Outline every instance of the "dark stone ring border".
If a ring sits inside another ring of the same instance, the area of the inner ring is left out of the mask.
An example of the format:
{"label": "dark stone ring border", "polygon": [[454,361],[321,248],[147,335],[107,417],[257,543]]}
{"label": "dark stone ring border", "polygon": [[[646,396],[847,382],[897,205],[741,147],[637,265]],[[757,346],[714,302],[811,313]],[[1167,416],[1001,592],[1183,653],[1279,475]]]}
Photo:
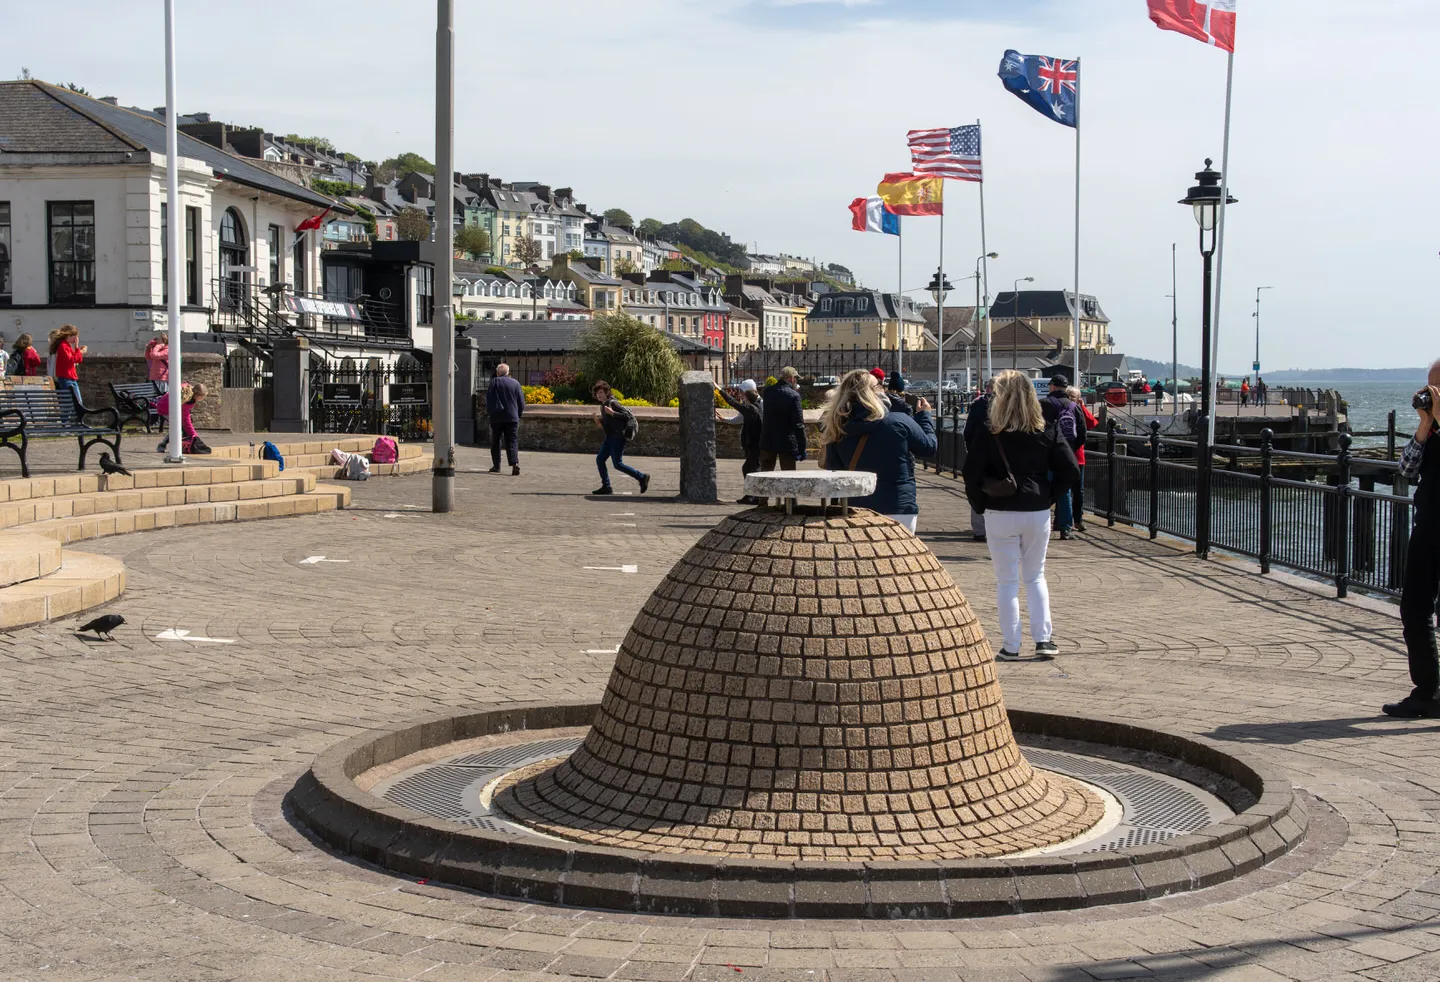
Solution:
{"label": "dark stone ring border", "polygon": [[1228,779],[1255,796],[1255,803],[1229,820],[1155,845],[1080,855],[935,862],[789,862],[648,853],[502,835],[446,823],[362,792],[352,779],[375,767],[442,744],[498,734],[590,725],[598,707],[592,703],[492,706],[362,734],[321,753],[286,798],[296,818],[334,848],[400,874],[528,901],[638,913],[733,917],[922,919],[989,916],[1129,903],[1209,887],[1252,872],[1294,848],[1303,840],[1309,820],[1290,783],[1279,774],[1205,740],[1109,720],[1009,710],[1014,731],[1155,753]]}

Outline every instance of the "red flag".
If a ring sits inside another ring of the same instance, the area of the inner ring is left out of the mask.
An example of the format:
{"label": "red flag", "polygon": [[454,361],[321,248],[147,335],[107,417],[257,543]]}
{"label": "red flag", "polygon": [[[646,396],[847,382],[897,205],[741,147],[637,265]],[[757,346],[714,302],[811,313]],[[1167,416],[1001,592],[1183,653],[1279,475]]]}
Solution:
{"label": "red flag", "polygon": [[1178,32],[1233,53],[1236,27],[1236,0],[1148,0],[1150,18],[1160,29]]}
{"label": "red flag", "polygon": [[331,210],[328,206],[320,215],[310,217],[297,225],[295,230],[297,233],[312,230],[319,230],[322,226],[324,220]]}

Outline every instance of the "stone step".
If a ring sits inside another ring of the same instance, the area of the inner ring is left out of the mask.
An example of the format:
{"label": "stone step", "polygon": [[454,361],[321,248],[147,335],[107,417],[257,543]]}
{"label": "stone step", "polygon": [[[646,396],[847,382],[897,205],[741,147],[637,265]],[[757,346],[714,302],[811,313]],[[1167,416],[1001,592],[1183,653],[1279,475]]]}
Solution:
{"label": "stone step", "polygon": [[46,576],[58,570],[62,564],[62,552],[59,543],[52,538],[31,533],[16,532],[0,534],[0,587],[8,586]]}
{"label": "stone step", "polygon": [[281,476],[264,479],[128,490],[101,491],[0,504],[0,528],[17,528],[53,519],[80,518],[97,515],[171,506],[254,500],[306,493],[315,489],[317,478],[310,473],[287,473]]}
{"label": "stone step", "polygon": [[8,630],[70,616],[116,599],[125,589],[125,571],[122,561],[113,557],[67,551],[58,569],[40,578],[0,588],[0,630]]}
{"label": "stone step", "polygon": [[[348,452],[369,452],[378,438],[374,435],[309,434],[303,439],[286,440],[276,439],[271,440],[285,458],[288,468],[290,457],[305,454],[328,454],[333,448]],[[257,441],[254,445],[240,444],[214,447],[214,455],[238,459],[257,459],[262,444]],[[421,448],[418,444],[399,443],[399,451],[403,458],[408,448],[418,454]]]}
{"label": "stone step", "polygon": [[190,525],[284,517],[342,509],[350,505],[350,488],[317,483],[309,492],[213,503],[194,503],[137,509],[85,516],[76,516],[40,521],[24,527],[26,531],[47,536],[64,545],[113,535]]}
{"label": "stone step", "polygon": [[280,472],[275,461],[233,461],[227,460],[211,465],[196,465],[179,467],[134,469],[130,477],[93,472],[0,481],[0,502],[15,502],[116,490],[164,488],[247,481],[273,477]]}
{"label": "stone step", "polygon": [[[394,464],[370,464],[370,473],[371,477],[388,476],[402,476],[429,472],[432,465],[430,458],[423,456],[403,458]],[[344,480],[344,469],[327,461],[323,464],[312,465],[296,468],[297,472],[312,475],[321,480]],[[291,469],[288,465],[285,474],[291,474]]]}

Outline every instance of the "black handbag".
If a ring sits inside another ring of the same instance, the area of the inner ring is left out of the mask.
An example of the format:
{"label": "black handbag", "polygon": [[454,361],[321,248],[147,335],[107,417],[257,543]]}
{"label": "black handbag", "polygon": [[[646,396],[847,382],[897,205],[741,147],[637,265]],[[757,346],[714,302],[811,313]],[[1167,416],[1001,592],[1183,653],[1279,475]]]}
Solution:
{"label": "black handbag", "polygon": [[1003,499],[1015,496],[1018,492],[1018,483],[1015,478],[1003,446],[998,438],[998,434],[994,434],[991,439],[999,452],[1001,459],[1005,466],[1006,474],[1005,478],[985,477],[981,488],[987,497],[998,499]]}

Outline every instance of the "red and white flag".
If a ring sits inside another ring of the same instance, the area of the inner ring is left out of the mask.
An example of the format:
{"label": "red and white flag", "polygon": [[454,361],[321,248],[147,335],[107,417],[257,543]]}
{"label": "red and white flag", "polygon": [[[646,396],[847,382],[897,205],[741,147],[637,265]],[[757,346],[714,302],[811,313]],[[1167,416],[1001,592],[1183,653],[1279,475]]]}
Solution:
{"label": "red and white flag", "polygon": [[1148,0],[1150,18],[1161,29],[1180,33],[1233,53],[1236,27],[1236,0]]}
{"label": "red and white flag", "polygon": [[295,231],[298,233],[311,230],[318,230],[322,227],[324,219],[330,214],[331,208],[327,207],[321,214],[306,219],[296,226]]}

